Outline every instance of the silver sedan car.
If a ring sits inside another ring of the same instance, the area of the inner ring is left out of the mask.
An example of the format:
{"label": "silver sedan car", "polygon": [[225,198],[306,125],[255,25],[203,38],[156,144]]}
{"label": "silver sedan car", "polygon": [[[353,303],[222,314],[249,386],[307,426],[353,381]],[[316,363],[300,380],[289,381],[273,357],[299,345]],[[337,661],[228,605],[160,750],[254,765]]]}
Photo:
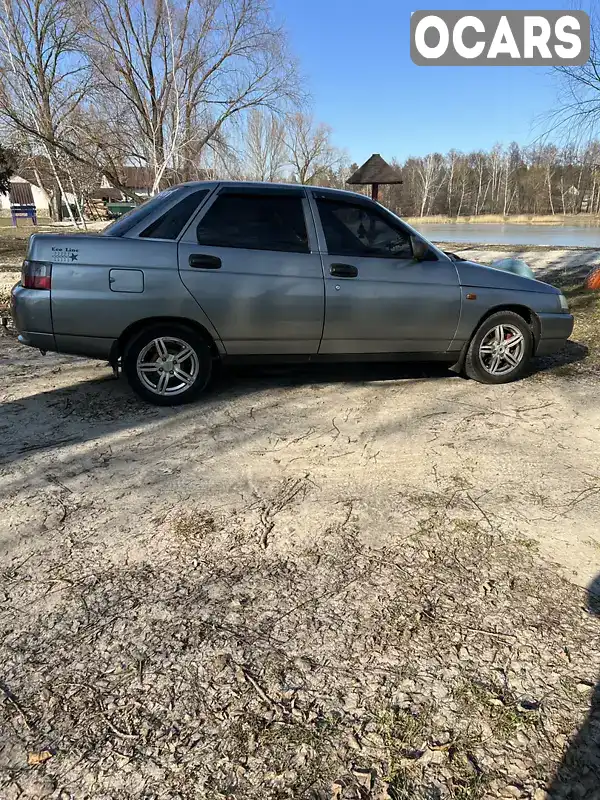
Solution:
{"label": "silver sedan car", "polygon": [[35,234],[31,238],[20,281],[12,292],[12,311],[21,342],[39,349],[106,359],[116,368],[120,365],[133,389],[148,401],[164,406],[194,400],[208,384],[215,362],[253,359],[284,362],[330,360],[438,360],[480,382],[501,384],[523,376],[531,357],[559,350],[572,332],[573,320],[561,291],[545,283],[467,261],[441,251],[382,205],[356,193],[306,186],[214,181],[184,184],[167,190],[113,223],[100,235]]}

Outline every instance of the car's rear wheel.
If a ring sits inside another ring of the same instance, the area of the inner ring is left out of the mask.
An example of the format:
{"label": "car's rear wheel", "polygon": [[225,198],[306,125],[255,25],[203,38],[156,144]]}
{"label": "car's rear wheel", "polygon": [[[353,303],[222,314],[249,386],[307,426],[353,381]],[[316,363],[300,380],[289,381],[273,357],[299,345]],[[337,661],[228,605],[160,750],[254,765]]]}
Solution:
{"label": "car's rear wheel", "polygon": [[532,332],[526,320],[517,313],[509,311],[500,311],[487,318],[480,326],[473,337],[468,350],[465,362],[465,372],[468,377],[483,383],[500,384],[511,382],[521,377],[525,372],[533,352],[534,341]]}
{"label": "car's rear wheel", "polygon": [[158,324],[144,329],[134,337],[126,346],[123,358],[123,369],[130,385],[135,392],[144,399],[154,404],[163,406],[184,404],[197,398],[206,386],[211,376],[212,358],[209,346],[201,334],[184,325],[172,324]]}

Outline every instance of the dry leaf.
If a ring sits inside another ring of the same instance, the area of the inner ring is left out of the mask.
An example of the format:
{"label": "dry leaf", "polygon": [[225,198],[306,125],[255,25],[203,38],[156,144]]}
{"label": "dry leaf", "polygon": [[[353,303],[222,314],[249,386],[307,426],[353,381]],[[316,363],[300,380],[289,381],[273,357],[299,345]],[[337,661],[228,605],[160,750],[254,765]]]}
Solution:
{"label": "dry leaf", "polygon": [[356,768],[352,770],[354,776],[357,780],[358,784],[370,792],[372,785],[372,772],[368,769]]}
{"label": "dry leaf", "polygon": [[30,752],[28,755],[28,765],[32,766],[44,763],[45,762],[52,757],[52,753],[48,750],[44,750],[39,752]]}

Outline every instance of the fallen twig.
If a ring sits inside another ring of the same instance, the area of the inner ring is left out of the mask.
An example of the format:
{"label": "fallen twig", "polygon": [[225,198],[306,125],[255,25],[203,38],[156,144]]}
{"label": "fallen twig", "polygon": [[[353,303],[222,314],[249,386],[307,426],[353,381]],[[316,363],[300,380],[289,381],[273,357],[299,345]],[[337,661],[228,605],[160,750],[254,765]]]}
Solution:
{"label": "fallen twig", "polygon": [[31,732],[33,732],[32,726],[30,724],[24,711],[19,702],[12,692],[4,685],[0,683],[0,687],[5,698],[16,710],[20,716],[28,730]]}
{"label": "fallen twig", "polygon": [[474,500],[468,492],[466,492],[466,496],[470,501],[478,510],[482,515],[485,520],[489,526],[492,531],[494,527],[489,518],[487,514],[478,503],[478,502]]}

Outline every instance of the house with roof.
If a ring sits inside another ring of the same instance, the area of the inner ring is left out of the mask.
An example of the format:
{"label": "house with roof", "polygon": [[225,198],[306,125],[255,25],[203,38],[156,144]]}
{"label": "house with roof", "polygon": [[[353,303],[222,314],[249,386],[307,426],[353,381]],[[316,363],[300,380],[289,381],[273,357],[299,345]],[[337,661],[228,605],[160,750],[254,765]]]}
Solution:
{"label": "house with roof", "polygon": [[[34,207],[37,217],[48,218],[52,217],[52,189],[55,184],[55,175],[48,158],[42,155],[35,155],[24,160],[19,167],[18,173],[11,177],[9,191],[4,194],[0,194],[0,216],[11,216],[11,207],[20,206]],[[67,202],[73,207],[76,205],[76,200],[72,192],[65,191],[62,198],[63,214],[66,218],[68,214]],[[62,175],[64,189],[68,184],[64,175]]]}
{"label": "house with roof", "polygon": [[[123,165],[119,171],[120,183],[141,198],[149,198],[152,194],[155,175],[154,170],[146,166],[137,166]],[[122,191],[116,187],[107,177],[103,176],[100,185],[91,195],[91,199],[107,202],[120,202],[128,199]],[[166,169],[160,183],[160,191],[183,181],[182,177],[172,169]],[[195,180],[209,180],[211,176],[207,170],[199,169],[196,173]]]}
{"label": "house with roof", "polygon": [[[133,166],[123,166],[120,171],[120,179],[123,186],[135,193],[139,197],[146,198],[151,196],[154,182],[154,172],[147,167]],[[102,176],[100,187],[91,194],[92,199],[103,200],[109,202],[118,202],[126,199],[124,193],[115,187],[106,176]]]}
{"label": "house with roof", "polygon": [[38,217],[50,217],[51,202],[47,192],[44,188],[19,175],[14,175],[10,181],[9,191],[4,194],[0,194],[0,215],[4,217],[11,217],[11,207],[18,206],[33,206]]}

